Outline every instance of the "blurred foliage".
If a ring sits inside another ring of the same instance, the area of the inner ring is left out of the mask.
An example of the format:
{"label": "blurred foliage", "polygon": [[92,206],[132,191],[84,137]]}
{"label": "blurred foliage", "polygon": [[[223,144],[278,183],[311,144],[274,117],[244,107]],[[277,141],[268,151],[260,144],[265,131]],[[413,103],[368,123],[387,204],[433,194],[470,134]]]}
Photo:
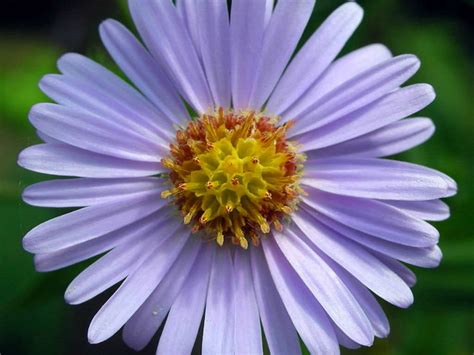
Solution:
{"label": "blurred foliage", "polygon": [[[441,244],[444,254],[443,264],[436,270],[416,270],[418,282],[414,288],[415,304],[407,311],[383,304],[391,322],[392,331],[388,339],[378,340],[372,348],[356,350],[361,354],[471,354],[474,350],[474,240],[473,235],[474,225],[472,216],[474,163],[473,76],[472,29],[457,16],[466,15],[454,12],[447,14],[432,8],[428,14],[416,2],[389,0],[382,1],[359,1],[365,9],[365,19],[344,52],[375,42],[384,42],[395,54],[416,53],[422,61],[422,68],[410,82],[428,82],[434,86],[438,95],[437,100],[419,115],[432,117],[437,127],[436,135],[426,144],[401,155],[402,159],[436,168],[452,176],[459,183],[459,195],[447,201],[452,210],[452,219],[436,224],[442,235]],[[28,111],[33,104],[48,99],[38,90],[37,83],[44,74],[55,71],[55,61],[65,49],[45,36],[33,32],[20,34],[11,32],[0,34],[0,137],[2,158],[0,162],[0,208],[2,236],[2,245],[0,249],[0,353],[5,354],[83,354],[134,353],[121,342],[119,334],[106,344],[90,346],[86,343],[87,324],[107,295],[98,298],[78,308],[66,307],[61,296],[69,281],[83,268],[83,264],[52,273],[42,274],[34,272],[31,256],[21,249],[21,237],[35,225],[61,213],[57,210],[28,207],[20,201],[21,190],[31,183],[43,180],[43,176],[22,170],[15,165],[18,152],[29,145],[39,142],[27,120]],[[319,0],[305,35],[305,40],[329,13],[342,1]],[[95,30],[91,27],[90,34],[92,40],[86,54],[116,71],[116,67],[102,48]],[[116,12],[127,25],[132,25],[124,0],[119,0]],[[472,9],[473,0],[453,1],[455,9]],[[156,342],[144,351],[154,353]]]}

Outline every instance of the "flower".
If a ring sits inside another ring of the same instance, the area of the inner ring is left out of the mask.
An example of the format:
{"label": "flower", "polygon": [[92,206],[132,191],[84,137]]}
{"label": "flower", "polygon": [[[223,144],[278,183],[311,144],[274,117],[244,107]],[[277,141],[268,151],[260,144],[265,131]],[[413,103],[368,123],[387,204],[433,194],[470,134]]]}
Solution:
{"label": "flower", "polygon": [[25,149],[18,158],[21,167],[42,173],[76,178],[47,181],[28,187],[22,196],[28,204],[45,207],[74,207],[81,208],[39,225],[23,238],[24,249],[34,254],[37,271],[47,272],[105,253],[72,281],[65,294],[66,301],[74,305],[89,300],[118,282],[120,286],[93,318],[88,334],[90,343],[103,342],[122,328],[124,341],[135,350],[143,349],[164,322],[157,353],[189,354],[204,318],[202,351],[206,354],[262,353],[262,327],[271,353],[292,354],[300,352],[298,334],[311,353],[338,354],[340,345],[349,348],[372,345],[374,337],[387,337],[390,324],[373,294],[398,307],[408,307],[414,300],[410,289],[416,276],[401,262],[425,268],[436,267],[441,259],[437,230],[426,222],[447,219],[450,209],[439,199],[456,194],[456,183],[445,174],[417,165],[383,158],[424,143],[435,130],[429,118],[406,118],[430,104],[436,95],[428,84],[401,85],[419,69],[419,60],[413,55],[392,56],[386,46],[371,44],[334,60],[363,17],[361,7],[351,2],[337,8],[290,61],[314,7],[314,0],[279,1],[273,10],[273,1],[233,0],[229,14],[226,1],[186,1],[130,0],[131,14],[146,47],[118,22],[109,19],[100,26],[100,35],[109,53],[134,85],[129,84],[98,64],[78,54],[65,54],[57,63],[62,74],[44,76],[39,87],[58,104],[39,103],[30,110],[30,120],[45,143]]}

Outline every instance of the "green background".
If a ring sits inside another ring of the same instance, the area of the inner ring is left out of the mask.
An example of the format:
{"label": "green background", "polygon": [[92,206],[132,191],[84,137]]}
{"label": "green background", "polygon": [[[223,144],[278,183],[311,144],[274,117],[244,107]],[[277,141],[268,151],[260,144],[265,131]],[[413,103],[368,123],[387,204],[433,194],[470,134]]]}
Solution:
{"label": "green background", "polygon": [[[474,231],[473,198],[474,173],[473,44],[473,28],[468,21],[474,10],[473,1],[368,1],[359,1],[365,10],[365,18],[344,52],[375,42],[385,43],[395,54],[414,53],[422,60],[422,68],[410,82],[427,82],[434,86],[438,95],[436,101],[420,114],[433,119],[437,128],[436,134],[429,142],[397,158],[429,166],[447,173],[459,183],[459,195],[447,201],[453,213],[450,220],[435,224],[441,233],[441,245],[444,255],[441,266],[434,270],[417,269],[418,282],[414,288],[415,304],[407,310],[398,309],[382,302],[391,322],[392,331],[388,339],[377,340],[372,348],[343,352],[359,354],[472,354],[474,350]],[[108,66],[114,68],[99,42],[97,27],[101,18],[114,17],[130,23],[124,2],[105,1],[99,6],[93,6],[84,14],[63,12],[67,21],[82,15],[87,21],[78,22],[72,29],[81,34],[80,40],[63,40],[60,18],[53,19],[54,26],[44,26],[39,30],[20,19],[0,28],[0,228],[1,234],[0,257],[0,349],[1,355],[44,354],[91,354],[134,353],[122,343],[119,334],[106,343],[94,346],[86,344],[88,323],[110,292],[80,306],[67,306],[63,300],[63,293],[70,280],[90,262],[86,262],[57,272],[42,274],[34,272],[32,257],[21,249],[21,238],[30,229],[39,223],[64,212],[59,210],[34,208],[21,203],[20,194],[24,187],[47,177],[25,171],[15,165],[19,150],[39,141],[27,120],[28,109],[35,103],[48,100],[37,88],[37,82],[45,73],[56,72],[55,61],[62,52],[73,50],[85,53]],[[319,0],[305,35],[306,38],[341,1]],[[154,353],[157,339],[143,353]],[[64,33],[71,29],[66,25]]]}

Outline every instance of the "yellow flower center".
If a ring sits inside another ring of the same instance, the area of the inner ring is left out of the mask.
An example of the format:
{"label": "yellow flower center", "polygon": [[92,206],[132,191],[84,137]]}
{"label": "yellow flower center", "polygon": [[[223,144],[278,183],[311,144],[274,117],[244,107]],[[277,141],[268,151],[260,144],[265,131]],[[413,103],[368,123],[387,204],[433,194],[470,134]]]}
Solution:
{"label": "yellow flower center", "polygon": [[161,193],[163,198],[173,197],[182,214],[186,224],[193,223],[193,231],[205,230],[205,235],[210,239],[215,239],[220,246],[227,240],[246,249],[250,239],[256,247],[262,235],[269,233],[272,226],[278,230],[282,229],[281,219],[295,208],[299,191],[297,183],[301,168],[303,157],[297,153],[294,145],[286,140],[285,134],[291,125],[291,121],[280,126],[275,125],[278,120],[252,111],[233,112],[220,109],[211,114],[205,114],[189,123],[186,129],[177,131],[175,143],[170,146],[170,157],[162,160],[163,165],[171,170],[169,177],[174,187]]}

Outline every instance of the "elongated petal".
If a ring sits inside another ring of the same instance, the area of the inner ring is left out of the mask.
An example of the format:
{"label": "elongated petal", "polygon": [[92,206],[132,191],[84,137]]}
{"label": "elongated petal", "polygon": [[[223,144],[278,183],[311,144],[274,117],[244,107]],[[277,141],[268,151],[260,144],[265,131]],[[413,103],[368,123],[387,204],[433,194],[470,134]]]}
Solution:
{"label": "elongated petal", "polygon": [[162,208],[151,215],[126,226],[97,238],[62,249],[55,252],[40,254],[35,254],[35,266],[37,271],[42,272],[46,272],[55,270],[66,267],[98,255],[124,243],[127,243],[132,240],[137,241],[142,239],[151,234],[158,237],[157,231],[162,230],[165,222],[169,224],[170,214],[170,209]]}
{"label": "elongated petal", "polygon": [[45,181],[28,186],[23,192],[22,197],[25,202],[33,206],[50,207],[83,207],[117,200],[146,192],[150,192],[162,188],[162,180],[152,177],[142,177],[144,178],[122,179],[91,179],[87,178],[67,179],[60,179]]}
{"label": "elongated petal", "polygon": [[378,159],[350,158],[329,158],[311,160],[306,163],[305,175],[302,180],[303,184],[325,191],[341,195],[368,198],[386,199],[410,201],[418,201],[453,196],[456,192],[456,185],[452,179],[443,174],[432,169],[417,165],[398,161]]}
{"label": "elongated petal", "polygon": [[87,207],[55,218],[41,224],[30,231],[23,239],[23,245],[25,250],[36,253],[52,252],[93,239],[125,226],[138,220],[160,209],[166,202],[162,199],[159,191],[149,192],[136,196],[118,201],[113,201],[98,205]]}
{"label": "elongated petal", "polygon": [[291,230],[285,229],[285,235],[278,233],[274,233],[275,240],[284,255],[296,272],[336,325],[348,335],[353,340],[361,344],[370,345],[373,340],[373,333],[369,322],[363,311],[348,289],[329,266],[322,260],[320,256],[316,253],[297,236]]}
{"label": "elongated petal", "polygon": [[[161,116],[154,106],[139,92],[112,72],[88,58],[79,54],[73,53],[69,53],[62,56],[58,61],[58,67],[63,74],[79,79],[84,82],[101,89],[108,93],[116,99],[125,103],[136,111],[144,121],[163,135],[168,135],[172,132],[170,122]],[[164,125],[167,128],[163,129]]]}
{"label": "elongated petal", "polygon": [[188,103],[199,112],[206,112],[213,104],[209,88],[206,81],[204,72],[188,32],[171,1],[129,0],[129,6],[135,23],[144,41],[157,60],[164,66]]}
{"label": "elongated petal", "polygon": [[20,153],[18,160],[18,165],[22,166],[23,168],[37,172],[54,175],[96,178],[116,178],[139,177],[154,175],[164,171],[161,163],[132,161],[103,155],[87,151],[64,144],[48,143],[32,146],[27,148]]}
{"label": "elongated petal", "polygon": [[267,106],[269,112],[276,114],[281,114],[300,97],[304,94],[326,69],[334,59],[352,34],[362,19],[363,12],[359,5],[351,2],[341,6],[332,13],[316,31],[292,61],[283,75],[274,92],[271,96]]}
{"label": "elongated petal", "polygon": [[161,354],[165,355],[174,353],[179,354],[188,354],[192,352],[193,345],[198,333],[204,311],[208,289],[209,277],[211,270],[215,248],[210,246],[206,245],[198,256],[191,272],[171,308],[158,345],[157,354]]}
{"label": "elongated petal", "polygon": [[439,238],[439,232],[432,226],[424,221],[413,217],[396,208],[374,200],[356,198],[331,194],[310,188],[304,189],[310,196],[303,198],[304,202],[319,212],[343,224],[355,229],[382,239],[398,243],[404,245],[420,247],[429,247],[435,245]]}
{"label": "elongated petal", "polygon": [[226,108],[230,107],[231,97],[231,84],[230,65],[231,59],[229,55],[230,51],[230,28],[228,10],[226,1],[203,0],[198,3],[192,0],[185,0],[184,3],[193,3],[197,5],[195,9],[196,18],[199,23],[199,31],[198,44],[201,50],[203,65],[215,105]]}
{"label": "elongated petal", "polygon": [[302,151],[308,151],[327,147],[355,138],[378,129],[415,113],[427,106],[434,100],[435,96],[434,90],[430,85],[424,84],[416,84],[393,91],[380,99],[327,125],[301,135],[297,138],[298,142],[303,145]]}
{"label": "elongated petal", "polygon": [[374,330],[374,334],[378,337],[383,338],[389,334],[390,330],[389,322],[382,308],[376,299],[372,294],[357,278],[353,276],[339,265],[328,257],[322,256],[329,265],[333,268],[344,283],[348,286],[367,316]]}
{"label": "elongated petal", "polygon": [[202,54],[201,50],[199,34],[201,25],[200,20],[198,16],[198,12],[202,6],[203,1],[198,2],[191,0],[176,0],[176,8],[180,16],[183,23],[186,27],[189,33],[192,42],[199,58],[202,58]]}
{"label": "elongated petal", "polygon": [[351,241],[322,224],[303,211],[293,214],[293,219],[298,226],[307,238],[313,249],[317,248],[340,265],[376,294],[387,301],[395,305],[402,307],[407,307],[413,303],[413,296],[410,290],[402,280],[393,272],[363,247],[356,243]]}
{"label": "elongated petal", "polygon": [[115,248],[83,271],[70,283],[65,293],[65,298],[68,303],[73,304],[79,304],[89,300],[107,289],[123,279],[139,268],[142,262],[147,258],[157,245],[163,242],[179,227],[176,223],[169,227],[162,229],[163,235],[159,238],[153,235],[154,239],[149,235],[139,240],[135,240],[129,241]]}
{"label": "elongated petal", "polygon": [[236,309],[235,314],[235,328],[234,337],[236,354],[263,354],[263,350],[259,311],[255,294],[250,263],[250,257],[247,250],[236,250],[234,257],[234,269],[235,305]]}
{"label": "elongated petal", "polygon": [[88,335],[89,342],[93,344],[101,342],[107,339],[116,333],[130,318],[139,308],[165,276],[172,265],[182,250],[189,236],[188,231],[184,228],[179,230],[171,237],[154,249],[135,272],[128,277],[114,294],[102,307],[95,316],[92,321],[89,328]]}
{"label": "elongated petal", "polygon": [[233,107],[236,109],[249,109],[250,97],[255,79],[256,71],[255,58],[259,58],[262,50],[265,27],[264,21],[266,9],[266,5],[265,1],[242,0],[232,1],[230,28],[230,44],[231,66],[231,78]]}
{"label": "elongated petal", "polygon": [[220,354],[233,354],[235,349],[234,340],[235,314],[234,287],[234,273],[231,253],[227,247],[216,251],[210,277],[206,306],[203,335],[202,353],[205,355]]}
{"label": "elongated petal", "polygon": [[59,104],[74,108],[107,118],[122,126],[132,132],[134,131],[142,135],[143,139],[147,139],[152,141],[157,139],[170,138],[172,134],[171,131],[161,129],[159,125],[159,119],[151,120],[147,112],[143,111],[140,105],[132,101],[117,96],[103,88],[89,81],[76,77],[54,74],[48,74],[41,79],[39,86],[44,93]]}
{"label": "elongated petal", "polygon": [[413,287],[416,283],[417,279],[415,274],[410,269],[400,262],[392,258],[378,253],[373,253],[383,262],[402,278],[406,282],[409,287]]}
{"label": "elongated petal", "polygon": [[168,153],[169,147],[169,143],[163,140],[157,138],[155,142],[150,142],[134,132],[125,129],[108,118],[88,113],[80,110],[52,104],[40,104],[34,106],[30,112],[29,117],[30,121],[37,129],[62,142],[79,148],[97,153],[120,158],[141,161],[158,162]]}
{"label": "elongated petal", "polygon": [[269,271],[268,266],[265,261],[265,257],[260,248],[251,248],[250,252],[253,282],[261,320],[265,335],[271,354],[279,355],[294,354],[298,353],[300,349],[298,337],[296,331],[274,284]]}
{"label": "elongated petal", "polygon": [[308,152],[308,157],[321,158],[340,156],[349,157],[361,157],[368,158],[383,157],[397,154],[410,149],[421,144],[430,138],[433,134],[435,130],[433,122],[427,118],[411,118],[389,124],[377,130],[347,141],[328,147]]}
{"label": "elongated petal", "polygon": [[327,69],[297,101],[281,114],[284,122],[290,119],[296,119],[313,104],[323,96],[345,82],[351,79],[357,75],[391,58],[392,56],[388,48],[380,44],[372,44],[356,50],[334,61]]}
{"label": "elongated petal", "polygon": [[442,255],[438,246],[434,246],[425,248],[412,247],[385,240],[370,235],[349,227],[334,220],[309,208],[304,207],[313,217],[327,226],[345,237],[350,239],[374,251],[416,266],[429,268],[436,267],[439,265]]}
{"label": "elongated petal", "polygon": [[339,348],[336,337],[331,323],[325,311],[314,297],[278,248],[274,240],[263,240],[263,247],[270,272],[276,287],[293,323],[306,346],[311,353],[332,354],[339,354]]}
{"label": "elongated petal", "polygon": [[303,0],[299,1],[283,0],[278,3],[272,15],[264,36],[263,45],[259,60],[257,65],[256,76],[250,98],[249,106],[258,110],[263,105],[270,95],[281,76],[291,57],[310,17],[316,0]]}
{"label": "elongated petal", "polygon": [[178,94],[176,89],[165,71],[161,66],[149,53],[128,29],[118,22],[113,20],[107,20],[101,24],[100,29],[101,38],[108,51],[116,63],[131,80],[155,106],[160,113],[171,123],[182,124],[189,116],[187,111]]}
{"label": "elongated petal", "polygon": [[414,201],[384,200],[383,202],[398,208],[418,218],[430,221],[441,221],[449,218],[450,214],[450,210],[448,205],[442,201],[435,199],[436,200],[418,201]]}
{"label": "elongated petal", "polygon": [[127,322],[123,330],[123,338],[126,344],[137,351],[141,350],[147,345],[162,323],[184,284],[187,277],[199,252],[200,248],[199,241],[194,238],[190,238],[183,250],[181,254],[166,275],[153,292],[141,306],[133,316]]}
{"label": "elongated petal", "polygon": [[377,100],[398,87],[411,77],[418,69],[420,65],[419,59],[412,55],[402,55],[383,62],[360,74],[337,87],[319,99],[303,113],[297,118],[295,127],[292,131],[292,135],[301,134],[326,125]]}

